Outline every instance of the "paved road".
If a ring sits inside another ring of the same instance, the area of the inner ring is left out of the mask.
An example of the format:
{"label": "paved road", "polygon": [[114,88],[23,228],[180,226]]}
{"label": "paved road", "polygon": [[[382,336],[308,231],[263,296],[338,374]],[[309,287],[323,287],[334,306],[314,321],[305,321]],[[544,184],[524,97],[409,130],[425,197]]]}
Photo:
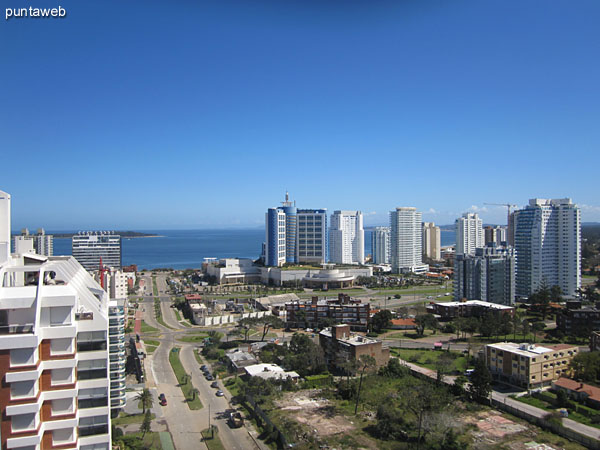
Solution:
{"label": "paved road", "polygon": [[[162,330],[159,337],[151,337],[162,342],[153,354],[148,356],[145,363],[148,387],[155,388],[157,393],[165,393],[168,405],[163,408],[164,418],[173,437],[174,444],[177,450],[192,450],[206,447],[201,441],[201,430],[208,428],[210,407],[210,424],[218,426],[219,436],[225,448],[233,450],[262,450],[264,444],[255,442],[250,436],[249,432],[256,434],[255,430],[247,423],[245,427],[234,429],[230,428],[225,419],[231,396],[219,381],[220,387],[226,393],[225,397],[216,397],[216,391],[204,378],[193,353],[195,345],[176,341],[176,337],[185,334],[189,329],[170,330],[157,323],[154,317],[153,300],[149,299],[144,302],[144,319],[148,324]],[[192,384],[199,390],[199,397],[204,407],[200,410],[193,411],[189,409],[169,362],[169,352],[174,346],[181,347],[180,358],[186,372],[192,374]],[[166,324],[176,323],[174,313],[165,300],[161,305],[164,320]]]}

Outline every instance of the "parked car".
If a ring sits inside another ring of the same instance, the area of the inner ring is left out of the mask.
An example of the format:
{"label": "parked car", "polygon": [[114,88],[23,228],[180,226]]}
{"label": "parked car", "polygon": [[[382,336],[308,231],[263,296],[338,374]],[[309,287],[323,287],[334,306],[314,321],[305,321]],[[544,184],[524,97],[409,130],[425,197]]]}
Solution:
{"label": "parked car", "polygon": [[216,396],[221,397],[223,397],[224,396],[224,392],[221,390],[219,390],[216,392]]}
{"label": "parked car", "polygon": [[474,370],[475,369],[467,369],[464,373],[465,376],[469,377],[473,374]]}
{"label": "parked car", "polygon": [[214,388],[218,388],[219,386],[217,381],[213,381],[211,384],[211,387]]}
{"label": "parked car", "polygon": [[212,375],[208,374],[207,376],[206,374],[206,380],[209,381],[213,381],[213,379],[214,379]]}
{"label": "parked car", "polygon": [[200,369],[204,372],[205,371],[207,370],[207,366],[205,365],[201,365]]}
{"label": "parked car", "polygon": [[167,401],[166,397],[164,393],[161,393],[158,398],[159,398],[159,402],[161,406],[165,406],[167,405]]}
{"label": "parked car", "polygon": [[240,412],[232,412],[231,414],[230,412],[229,422],[232,427],[237,428],[241,427],[244,423],[243,418]]}

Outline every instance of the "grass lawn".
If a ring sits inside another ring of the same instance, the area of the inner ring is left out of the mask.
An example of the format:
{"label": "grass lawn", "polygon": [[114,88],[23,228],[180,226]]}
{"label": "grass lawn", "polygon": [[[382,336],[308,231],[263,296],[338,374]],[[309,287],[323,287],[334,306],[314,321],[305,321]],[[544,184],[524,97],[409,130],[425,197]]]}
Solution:
{"label": "grass lawn", "polygon": [[[142,423],[144,418],[144,414],[140,413],[141,414],[128,414],[121,412],[117,418],[111,419],[111,423],[116,426],[120,426],[138,423]],[[155,420],[155,415],[151,414],[152,419]]]}
{"label": "grass lawn", "polygon": [[121,436],[123,437],[116,438],[116,441],[123,441],[126,445],[129,443],[134,443],[139,444],[135,441],[142,441],[143,448],[149,450],[162,450],[162,447],[160,437],[160,433],[156,432],[147,432],[143,438],[142,433],[138,432],[139,433],[128,434]]}
{"label": "grass lawn", "polygon": [[158,332],[159,331],[158,329],[147,324],[142,320],[141,325],[141,332],[144,333]]}
{"label": "grass lawn", "polygon": [[194,349],[193,353],[199,365],[201,365],[201,366],[205,364],[199,352],[195,349]]}
{"label": "grass lawn", "polygon": [[203,438],[203,442],[205,443],[209,450],[226,450],[222,443],[218,435],[218,428],[214,427],[215,432],[214,433],[214,437],[209,429],[206,429],[201,432]]}
{"label": "grass lawn", "polygon": [[[520,397],[516,397],[515,400],[531,405],[550,412],[558,410],[559,408],[541,399],[531,396],[522,396]],[[592,422],[591,418],[581,413],[576,411],[572,408],[566,408],[568,411],[568,418],[577,422],[596,428],[600,428],[600,424],[596,424]],[[577,406],[581,407],[580,405]]]}
{"label": "grass lawn", "polygon": [[146,350],[147,354],[153,354],[153,353],[157,348],[157,346],[146,345]]}
{"label": "grass lawn", "polygon": [[153,275],[152,279],[153,285],[153,294],[154,296],[158,296],[158,290],[156,282],[156,279]]}
{"label": "grass lawn", "polygon": [[160,345],[160,341],[151,339],[145,339],[143,340],[145,345],[155,346],[156,347]]}
{"label": "grass lawn", "polygon": [[172,368],[176,376],[187,403],[188,407],[192,410],[202,409],[202,404],[200,400],[197,396],[192,400],[193,396],[191,392],[194,388],[191,382],[191,380],[184,384],[184,378],[186,374],[185,370],[182,365],[179,356],[180,347],[174,347],[169,354],[169,360]]}
{"label": "grass lawn", "polygon": [[180,321],[182,320],[181,315],[177,309],[174,309],[174,312],[177,320]]}
{"label": "grass lawn", "polygon": [[189,335],[178,338],[177,339],[182,342],[192,343],[197,342],[203,342],[206,337],[209,337],[205,334],[200,334],[202,335],[193,335],[191,336]]}
{"label": "grass lawn", "polygon": [[180,322],[183,326],[190,328],[193,326],[186,320],[184,320]]}
{"label": "grass lawn", "polygon": [[451,337],[454,335],[441,333],[439,331],[434,334],[431,330],[425,330],[423,335],[419,335],[416,331],[410,330],[406,330],[404,331],[400,331],[388,334],[384,336],[384,339],[420,339],[425,337],[436,336],[442,338],[446,338]]}
{"label": "grass lawn", "polygon": [[462,374],[467,368],[467,359],[462,353],[450,351],[451,352],[435,350],[407,349],[402,349],[394,348],[390,350],[392,354],[404,360],[432,370],[436,370],[436,363],[441,356],[448,353],[452,358],[452,364],[449,370]]}

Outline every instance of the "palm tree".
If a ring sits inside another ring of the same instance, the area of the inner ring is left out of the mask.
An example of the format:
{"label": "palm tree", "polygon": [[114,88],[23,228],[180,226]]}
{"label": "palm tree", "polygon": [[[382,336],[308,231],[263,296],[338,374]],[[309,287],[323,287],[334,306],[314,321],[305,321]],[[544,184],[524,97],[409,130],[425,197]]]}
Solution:
{"label": "palm tree", "polygon": [[149,409],[145,414],[144,419],[140,427],[140,431],[142,432],[142,439],[145,435],[145,434],[151,430],[151,420],[152,422],[150,410],[149,412]]}
{"label": "palm tree", "polygon": [[142,403],[143,413],[144,414],[146,413],[146,409],[150,409],[152,407],[153,403],[153,398],[151,393],[148,388],[144,388],[135,398],[135,399]]}

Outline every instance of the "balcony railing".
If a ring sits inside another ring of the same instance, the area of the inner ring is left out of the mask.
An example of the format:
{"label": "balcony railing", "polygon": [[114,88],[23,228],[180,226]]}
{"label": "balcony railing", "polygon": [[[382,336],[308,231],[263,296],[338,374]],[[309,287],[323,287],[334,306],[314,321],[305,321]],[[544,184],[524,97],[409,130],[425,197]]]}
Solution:
{"label": "balcony railing", "polygon": [[107,350],[107,345],[105,340],[101,340],[103,341],[89,341],[87,342],[83,341],[78,341],[77,344],[77,350],[82,352],[89,351]]}
{"label": "balcony railing", "polygon": [[9,325],[0,325],[0,335],[19,334],[30,334],[34,332],[34,323],[27,323],[29,324]]}
{"label": "balcony railing", "polygon": [[89,426],[79,426],[79,435],[80,437],[85,436],[97,435],[102,434],[107,434],[108,432],[108,426],[106,423],[105,425]]}
{"label": "balcony railing", "polygon": [[81,409],[92,408],[99,407],[108,406],[108,397],[101,397],[101,398],[79,399],[78,402],[78,407]]}
{"label": "balcony railing", "polygon": [[93,320],[93,312],[77,312],[79,313],[75,313],[75,319],[78,320]]}

